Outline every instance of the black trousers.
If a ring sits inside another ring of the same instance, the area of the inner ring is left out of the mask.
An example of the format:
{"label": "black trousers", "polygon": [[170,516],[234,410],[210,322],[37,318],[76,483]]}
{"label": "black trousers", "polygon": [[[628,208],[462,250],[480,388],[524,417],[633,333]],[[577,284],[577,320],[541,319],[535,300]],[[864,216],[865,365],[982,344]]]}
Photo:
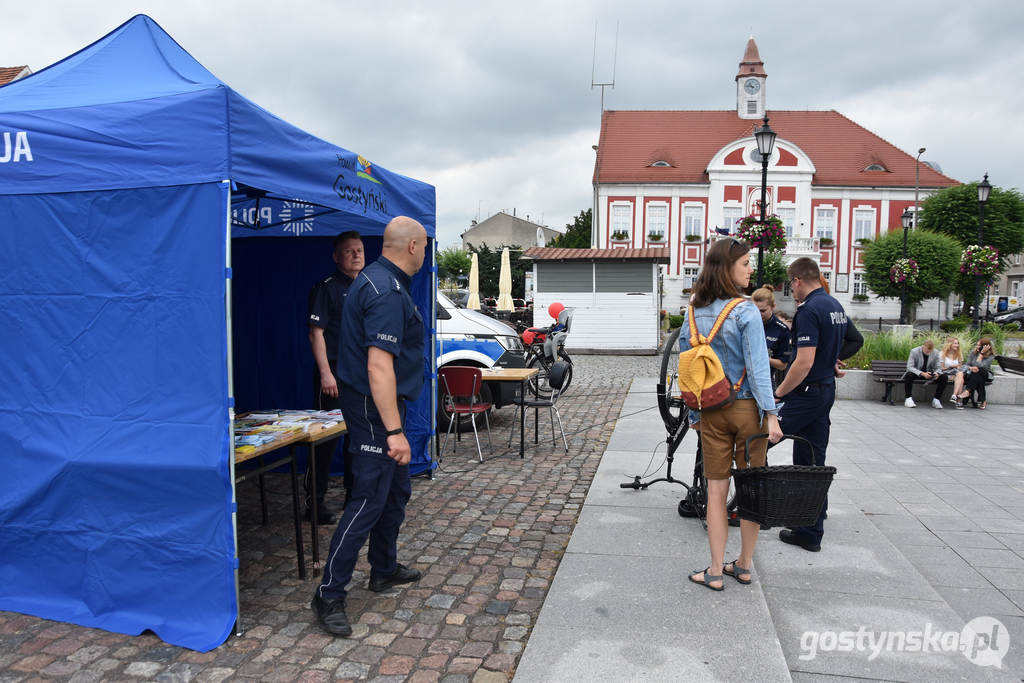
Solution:
{"label": "black trousers", "polygon": [[[328,488],[331,464],[339,439],[338,438],[322,442],[316,446],[316,466],[317,494],[318,507],[322,507]],[[322,393],[319,371],[314,370],[314,408],[318,410],[332,410],[340,408],[340,381],[339,384],[339,397],[331,397]],[[343,442],[343,453],[344,471],[343,484],[347,495],[351,488],[351,456],[347,449],[348,439],[346,435]],[[304,483],[306,494],[306,506],[310,504],[310,493],[311,479],[309,467],[314,463],[307,463],[307,469],[304,479]],[[337,379],[336,361],[328,361],[332,372]]]}
{"label": "black trousers", "polygon": [[964,389],[972,394],[969,398],[974,401],[973,394],[977,391],[977,402],[984,402],[987,400],[986,387],[987,373],[982,369],[975,373],[969,371],[965,373]]}
{"label": "black trousers", "polygon": [[[949,376],[945,374],[939,374],[934,381],[935,387],[934,399],[940,400],[949,380]],[[907,372],[904,376],[905,399],[911,397],[912,393],[913,381],[919,377],[915,374]]]}

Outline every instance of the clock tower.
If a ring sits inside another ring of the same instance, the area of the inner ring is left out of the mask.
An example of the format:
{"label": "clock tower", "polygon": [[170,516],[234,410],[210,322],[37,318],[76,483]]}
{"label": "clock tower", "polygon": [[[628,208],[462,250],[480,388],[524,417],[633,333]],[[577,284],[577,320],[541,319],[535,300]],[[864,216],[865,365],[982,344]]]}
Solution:
{"label": "clock tower", "polygon": [[759,56],[758,49],[752,35],[748,40],[743,58],[739,66],[739,70],[736,77],[737,111],[738,116],[743,119],[762,119],[765,114],[765,88],[766,74],[763,63]]}

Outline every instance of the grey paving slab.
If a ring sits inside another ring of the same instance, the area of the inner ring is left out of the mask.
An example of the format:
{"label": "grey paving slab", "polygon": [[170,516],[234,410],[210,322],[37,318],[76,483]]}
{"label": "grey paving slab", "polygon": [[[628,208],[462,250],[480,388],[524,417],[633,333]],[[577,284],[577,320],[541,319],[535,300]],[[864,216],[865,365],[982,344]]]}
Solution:
{"label": "grey paving slab", "polygon": [[[647,482],[666,476],[667,470],[663,463],[665,449],[661,449],[651,458],[639,458],[635,452],[606,451],[592,483],[587,498],[587,505],[634,507],[649,507],[664,510],[674,509],[687,490],[682,485],[660,482],[640,490],[620,488],[620,484],[632,481],[635,476],[642,476],[642,481]],[[688,461],[681,458],[674,465],[672,475],[677,479],[692,480],[693,463],[692,453]]]}
{"label": "grey paving slab", "polygon": [[954,609],[966,622],[976,617],[989,616],[998,617],[1007,616],[1024,616],[1024,613],[1017,604],[998,589],[992,588],[940,587],[935,588],[950,607]]}
{"label": "grey paving slab", "polygon": [[[838,602],[832,592],[805,589],[771,588],[766,595],[781,645],[791,670],[795,673],[845,676],[876,680],[909,681],[1008,681],[1016,678],[1008,672],[976,666],[957,650],[923,652],[907,646],[907,635],[901,640],[899,634],[917,633],[922,643],[925,633],[956,633],[956,647],[965,622],[942,600],[925,600],[861,595],[855,603]],[[878,645],[874,651],[869,644],[872,640]]]}
{"label": "grey paving slab", "polygon": [[[790,677],[762,594],[755,586],[743,587],[731,581],[724,592],[716,593],[687,582],[686,575],[693,567],[677,558],[635,557],[566,553],[515,675],[517,681],[732,680],[788,681]],[[736,630],[722,625],[744,623],[741,648]],[[693,554],[706,554],[706,546]]]}

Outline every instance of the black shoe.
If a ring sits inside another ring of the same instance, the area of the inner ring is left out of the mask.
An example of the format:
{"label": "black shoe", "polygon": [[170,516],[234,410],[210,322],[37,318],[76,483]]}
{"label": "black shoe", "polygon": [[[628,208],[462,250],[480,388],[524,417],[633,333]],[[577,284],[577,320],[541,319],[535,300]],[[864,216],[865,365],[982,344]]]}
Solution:
{"label": "black shoe", "polygon": [[782,542],[800,547],[809,552],[819,552],[821,548],[820,543],[813,543],[803,538],[797,533],[788,529],[780,531],[779,537]]}
{"label": "black shoe", "polygon": [[[337,519],[335,513],[323,504],[319,504],[317,511],[317,519],[318,525],[331,525],[336,523]],[[306,521],[311,521],[312,517],[312,513],[311,508],[307,507],[305,513],[305,517]]]}
{"label": "black shoe", "polygon": [[346,637],[352,634],[352,628],[344,610],[345,604],[343,600],[325,600],[315,595],[311,602],[311,606],[317,617],[320,627],[330,634],[341,637]]}
{"label": "black shoe", "polygon": [[368,586],[369,590],[373,592],[382,592],[396,585],[414,582],[419,580],[422,575],[420,571],[398,563],[396,570],[389,577],[376,577],[371,574]]}

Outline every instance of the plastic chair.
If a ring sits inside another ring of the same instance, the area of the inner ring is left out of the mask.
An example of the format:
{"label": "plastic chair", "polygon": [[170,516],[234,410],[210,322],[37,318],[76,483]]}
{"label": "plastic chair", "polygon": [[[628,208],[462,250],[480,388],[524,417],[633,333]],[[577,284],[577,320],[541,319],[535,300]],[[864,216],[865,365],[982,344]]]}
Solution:
{"label": "plastic chair", "polygon": [[[480,462],[483,462],[482,453],[475,420],[477,414],[484,413],[487,429],[489,446],[493,449],[491,442],[488,413],[493,404],[481,401],[479,395],[482,388],[482,374],[480,368],[467,366],[447,366],[439,369],[438,373],[445,391],[445,410],[452,416],[442,449],[444,451],[453,426],[457,424],[463,415],[470,415]],[[453,453],[455,448],[453,441]]]}
{"label": "plastic chair", "polygon": [[[546,399],[535,399],[531,400],[524,397],[516,403],[521,411],[527,408],[548,408],[552,426],[552,438],[557,444],[557,436],[554,430],[556,420],[563,440],[564,449],[568,453],[568,447],[557,404],[570,365],[564,361],[555,361],[548,370],[548,382],[552,390],[550,397]],[[509,436],[508,445],[511,446],[512,439],[517,421],[513,420]]]}

